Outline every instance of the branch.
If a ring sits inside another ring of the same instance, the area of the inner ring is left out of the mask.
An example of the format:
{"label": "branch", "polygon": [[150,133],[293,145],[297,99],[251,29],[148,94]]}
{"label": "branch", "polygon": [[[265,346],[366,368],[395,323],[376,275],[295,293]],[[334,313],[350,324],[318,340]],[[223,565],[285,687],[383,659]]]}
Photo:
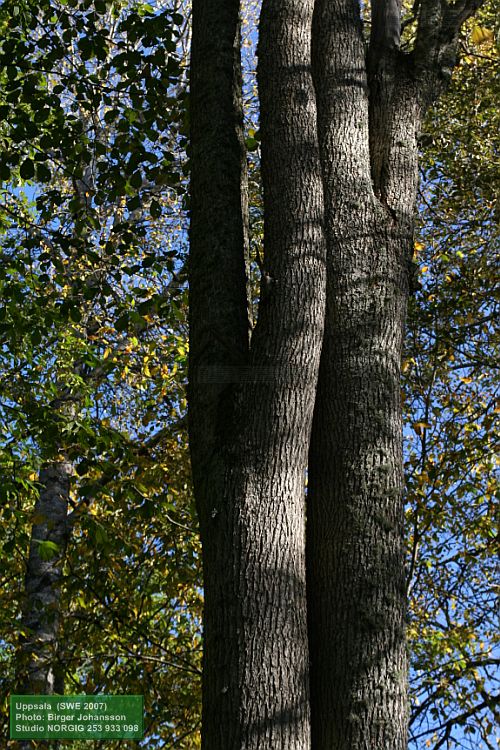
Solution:
{"label": "branch", "polygon": [[404,21],[402,22],[401,27],[401,36],[405,29],[413,23],[416,19],[419,11],[420,5],[420,0],[414,0],[413,6],[411,11],[411,15]]}
{"label": "branch", "polygon": [[448,736],[454,725],[461,724],[467,719],[485,709],[492,709],[499,701],[499,696],[489,696],[483,702],[447,720],[436,727],[432,727],[416,735],[412,735],[412,740],[414,741],[427,735],[444,729]]}
{"label": "branch", "polygon": [[383,56],[386,51],[392,51],[400,48],[401,29],[401,0],[373,0],[372,5],[372,19],[370,39],[370,59],[376,60]]}
{"label": "branch", "polygon": [[415,66],[417,70],[426,70],[435,66],[439,48],[439,43],[440,33],[443,21],[442,6],[441,0],[421,0],[419,9],[417,31],[414,54],[415,60]]}
{"label": "branch", "polygon": [[[446,688],[440,684],[434,691],[428,693],[428,697],[418,706],[412,714],[410,720],[410,724],[413,724],[420,715],[426,712],[429,706],[445,693]],[[493,665],[498,666],[500,659],[490,658],[481,660],[482,659],[468,661],[466,665],[466,672],[476,669],[482,669],[489,665]],[[447,676],[448,683],[454,683],[458,682],[464,678],[464,672],[461,671]],[[456,664],[458,660],[453,660],[441,666],[442,671],[447,668]],[[483,701],[487,702],[491,698],[486,694],[482,694]],[[482,704],[474,708],[474,711],[479,710]]]}
{"label": "branch", "polygon": [[460,0],[449,6],[441,0],[421,0],[414,54],[416,74],[424,72],[431,74],[432,81],[427,81],[428,90],[424,93],[429,101],[433,99],[439,91],[439,84],[441,78],[441,85],[449,80],[457,61],[458,51],[458,36],[461,27],[466,20],[475,14],[485,0]]}
{"label": "branch", "polygon": [[485,0],[460,0],[447,8],[444,16],[443,31],[453,34],[455,36],[457,35],[462,25],[471,17],[472,17],[483,4]]}

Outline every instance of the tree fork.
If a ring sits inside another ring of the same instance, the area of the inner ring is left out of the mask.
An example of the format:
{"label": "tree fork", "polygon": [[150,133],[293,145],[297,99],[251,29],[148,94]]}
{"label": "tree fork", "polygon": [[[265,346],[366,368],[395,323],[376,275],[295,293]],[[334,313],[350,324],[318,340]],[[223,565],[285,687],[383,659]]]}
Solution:
{"label": "tree fork", "polygon": [[[381,189],[374,192],[368,80],[359,6],[354,0],[317,0],[313,33],[313,66],[318,106],[318,125],[325,193],[325,229],[327,244],[327,306],[324,340],[310,451],[307,509],[307,551],[309,640],[311,657],[312,750],[406,749],[407,742],[407,676],[405,630],[406,603],[404,571],[402,443],[400,365],[407,296],[407,255],[411,254],[414,198],[406,205],[386,203]],[[386,43],[376,34],[378,66]],[[386,178],[386,165],[375,170],[378,184]],[[391,46],[397,37],[391,5]],[[385,160],[390,149],[384,142],[379,149]],[[378,7],[384,28],[387,32],[385,11]]]}
{"label": "tree fork", "polygon": [[412,278],[413,233],[418,181],[417,136],[425,109],[444,89],[455,63],[459,26],[478,9],[479,0],[468,0],[446,7],[437,0],[425,0],[420,4],[415,51],[405,55],[398,49],[400,37],[399,0],[373,0],[371,45],[365,60],[359,5],[353,0],[317,0],[313,33],[313,65],[318,106],[318,128],[325,189],[325,231],[327,243],[327,305],[324,340],[310,450],[307,537],[308,607],[311,671],[312,750],[354,750],[365,748],[403,750],[407,747],[408,698],[407,693],[405,562],[400,367],[409,285]]}
{"label": "tree fork", "polygon": [[[229,17],[226,2],[194,3],[193,15],[192,102],[193,151],[190,280],[191,331],[189,392],[191,456],[203,547],[205,598],[202,744],[208,750],[308,750],[310,742],[307,629],[305,586],[305,525],[304,480],[324,321],[325,255],[321,175],[316,130],[316,108],[310,66],[310,32],[313,2],[268,2],[263,4],[259,45],[259,66],[265,219],[265,265],[273,281],[269,293],[263,296],[249,352],[247,346],[243,232],[244,219],[240,216],[241,162],[238,137],[229,142],[220,138],[220,132],[233,133],[240,120],[239,99],[232,86],[239,60],[229,55],[230,40],[236,39],[237,4]],[[217,76],[216,96],[211,98],[201,79]],[[230,170],[231,179],[222,184],[221,166]],[[226,210],[218,215],[213,210],[225,201]],[[226,131],[220,126],[223,111]]]}

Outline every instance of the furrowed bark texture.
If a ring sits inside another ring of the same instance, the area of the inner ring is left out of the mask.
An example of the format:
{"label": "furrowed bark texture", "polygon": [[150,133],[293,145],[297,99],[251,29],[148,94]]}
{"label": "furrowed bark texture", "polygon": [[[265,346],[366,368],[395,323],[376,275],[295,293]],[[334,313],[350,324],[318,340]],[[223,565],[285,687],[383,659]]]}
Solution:
{"label": "furrowed bark texture", "polygon": [[233,563],[233,533],[230,516],[218,512],[219,504],[227,505],[224,486],[224,462],[220,451],[227,437],[226,415],[233,385],[222,374],[233,371],[246,361],[248,354],[244,244],[244,222],[241,197],[245,178],[239,37],[239,0],[193,0],[190,86],[192,167],[189,275],[190,317],[189,435],[194,487],[202,537],[205,597],[202,725],[203,747],[236,747],[239,729],[238,636],[230,624],[237,621]]}
{"label": "furrowed bark texture", "polygon": [[325,228],[327,243],[327,305],[324,340],[310,451],[307,520],[308,613],[311,662],[312,750],[404,750],[407,746],[407,667],[405,637],[406,598],[404,573],[402,427],[400,384],[400,367],[408,291],[408,275],[413,243],[413,219],[417,184],[416,135],[419,123],[419,105],[403,65],[396,65],[398,34],[394,18],[395,3],[376,7],[369,68],[367,72],[358,3],[353,0],[317,0],[313,30],[313,68],[317,96],[319,137],[325,188]]}
{"label": "furrowed bark texture", "polygon": [[[462,0],[445,11],[436,0],[422,0],[419,6],[419,30],[414,55],[400,53],[399,0],[374,0],[370,50],[365,58],[358,0],[263,0],[258,55],[265,221],[264,273],[257,325],[249,346],[245,269],[246,229],[238,10],[235,0],[194,0],[191,85],[192,151],[190,289],[190,448],[203,547],[205,596],[203,714],[202,741],[204,750],[405,750],[407,743],[407,667],[405,637],[406,596],[404,571],[402,434],[400,366],[413,246],[413,221],[417,182],[417,134],[423,110],[442,87],[454,60],[460,23],[472,13],[480,0]],[[309,446],[309,484],[304,562],[304,474]],[[309,693],[306,619],[311,663]],[[426,34],[436,18],[440,32]]]}
{"label": "furrowed bark texture", "polygon": [[[228,237],[224,224],[229,212],[214,218],[212,209],[232,190],[236,193],[241,164],[234,152],[231,184],[217,185],[218,159],[209,162],[193,147],[192,209],[191,254],[191,307],[190,434],[193,471],[203,545],[205,598],[204,629],[204,675],[202,743],[207,750],[307,750],[310,746],[307,627],[305,583],[305,529],[304,480],[323,330],[325,295],[325,248],[322,230],[322,185],[316,130],[316,114],[310,64],[311,2],[264,2],[260,26],[259,64],[265,217],[265,266],[272,281],[262,292],[258,322],[247,354],[241,341],[246,334],[242,325],[227,349],[219,349],[214,331],[234,331],[235,321],[246,321],[244,294],[236,301],[229,319],[223,306],[212,309],[212,328],[204,327],[202,284],[197,281],[198,273],[209,290],[217,273],[224,278],[223,295],[245,286],[243,271],[234,273],[235,283],[229,284],[225,258],[214,259],[199,248],[206,235],[217,249]],[[193,36],[192,81],[201,73],[196,67],[229,68],[229,54],[222,58],[220,48],[195,54],[197,39]],[[194,5],[194,14],[205,11],[216,19],[218,46],[226,30],[215,2]],[[228,251],[228,267],[243,266],[243,241],[236,236]],[[231,78],[226,71],[213,104],[219,112]],[[220,127],[205,142],[205,149],[219,149]],[[199,86],[192,89],[193,105],[200,112],[202,92]],[[234,100],[226,115],[234,130],[238,107]],[[193,24],[201,35],[200,14]],[[235,36],[235,16],[228,37]],[[201,223],[206,232],[195,229]]]}
{"label": "furrowed bark texture", "polygon": [[[22,638],[18,664],[18,690],[25,694],[52,694],[59,689],[56,665],[59,646],[58,636],[60,616],[59,607],[62,566],[70,532],[68,517],[68,503],[72,465],[65,461],[50,462],[41,468],[39,479],[41,490],[34,511],[35,517],[25,579],[25,599],[21,627],[26,633]],[[58,546],[53,557],[44,560],[40,553],[40,542],[51,542]]]}
{"label": "furrowed bark texture", "polygon": [[246,187],[246,160],[244,151],[239,36],[239,0],[194,0],[191,59],[190,102],[192,165],[189,275],[190,297],[190,365],[204,381],[191,400],[191,417],[199,427],[190,438],[192,446],[202,462],[208,463],[219,442],[216,411],[224,384],[214,374],[222,367],[238,366],[248,355],[248,319],[247,315],[244,247],[245,243],[245,220],[242,209]]}

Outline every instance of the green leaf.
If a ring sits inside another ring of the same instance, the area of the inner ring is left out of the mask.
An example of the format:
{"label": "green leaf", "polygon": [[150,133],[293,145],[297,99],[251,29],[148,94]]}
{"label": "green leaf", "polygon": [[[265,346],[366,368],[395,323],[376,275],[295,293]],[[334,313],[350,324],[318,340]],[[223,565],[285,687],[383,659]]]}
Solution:
{"label": "green leaf", "polygon": [[150,213],[152,217],[152,218],[157,219],[161,216],[162,212],[162,209],[160,203],[155,199],[154,198],[151,202],[150,207]]}
{"label": "green leaf", "polygon": [[135,188],[138,189],[142,186],[143,182],[143,180],[142,175],[140,171],[136,171],[130,178],[129,180],[130,184]]}
{"label": "green leaf", "polygon": [[35,174],[35,166],[34,162],[30,159],[26,159],[20,166],[20,174],[21,178],[25,180],[29,180],[33,178]]}
{"label": "green leaf", "polygon": [[0,162],[0,180],[7,182],[10,178],[11,172],[9,165],[4,162]]}
{"label": "green leaf", "polygon": [[249,137],[245,139],[246,146],[248,151],[252,152],[257,150],[259,146],[259,141],[252,137]]}
{"label": "green leaf", "polygon": [[47,165],[43,163],[39,163],[36,167],[36,177],[38,182],[50,182],[52,175],[51,171]]}
{"label": "green leaf", "polygon": [[98,545],[103,546],[107,546],[109,540],[107,532],[105,528],[100,524],[95,522],[94,526],[95,528],[95,539]]}
{"label": "green leaf", "polygon": [[51,541],[45,540],[45,541],[34,539],[33,541],[38,544],[38,553],[42,561],[47,561],[52,559],[59,554],[59,545]]}
{"label": "green leaf", "polygon": [[120,332],[125,331],[128,329],[129,321],[129,317],[128,313],[124,313],[115,321],[114,325],[115,329]]}
{"label": "green leaf", "polygon": [[126,204],[129,211],[134,211],[140,208],[141,206],[141,202],[140,197],[136,195],[136,196],[133,197],[127,200]]}

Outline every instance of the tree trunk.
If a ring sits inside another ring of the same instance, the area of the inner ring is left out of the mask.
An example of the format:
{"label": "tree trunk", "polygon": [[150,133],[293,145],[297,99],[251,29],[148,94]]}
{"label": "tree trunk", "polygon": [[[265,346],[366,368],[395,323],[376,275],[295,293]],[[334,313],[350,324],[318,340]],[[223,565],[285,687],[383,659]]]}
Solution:
{"label": "tree trunk", "polygon": [[318,106],[318,127],[325,188],[325,228],[327,243],[327,306],[324,341],[310,451],[307,514],[307,549],[309,636],[311,665],[312,750],[404,750],[407,746],[407,667],[405,633],[406,604],[400,367],[408,291],[408,277],[413,247],[413,221],[416,193],[416,134],[420,106],[402,65],[395,65],[399,38],[394,23],[386,23],[383,9],[373,20],[378,33],[372,32],[371,68],[367,71],[358,2],[351,0],[317,0],[313,36],[313,63]]}
{"label": "tree trunk", "polygon": [[[259,47],[259,69],[265,221],[265,264],[268,283],[263,283],[258,322],[248,351],[247,338],[242,219],[233,225],[242,170],[238,133],[241,121],[239,95],[234,89],[236,59],[231,45],[237,37],[237,2],[229,23],[226,3],[206,2],[193,5],[192,106],[198,119],[192,130],[193,153],[191,237],[190,445],[203,548],[205,596],[204,630],[203,747],[212,750],[306,750],[310,747],[307,630],[305,586],[305,534],[304,479],[324,320],[325,252],[322,230],[322,188],[316,132],[316,113],[310,66],[310,34],[312,2],[263,2]],[[231,150],[220,139],[222,112],[227,133],[234,134]],[[216,95],[210,100],[202,77],[217,78]]]}
{"label": "tree trunk", "polygon": [[[70,531],[67,517],[70,481],[72,470],[71,464],[61,460],[44,465],[40,472],[39,480],[41,491],[34,510],[35,520],[33,526],[25,582],[25,598],[21,627],[23,634],[18,665],[18,689],[28,694],[53,694],[58,688],[58,679],[56,663],[58,650],[59,606],[63,562]],[[45,541],[58,546],[52,550],[42,546]]]}
{"label": "tree trunk", "polygon": [[[437,0],[422,0],[418,7],[418,29],[414,54],[400,54],[399,0],[374,0],[370,48],[366,57],[358,0],[263,0],[258,55],[264,198],[265,250],[258,322],[249,346],[245,275],[244,161],[237,0],[194,0],[191,84],[192,159],[190,253],[190,448],[203,547],[205,594],[202,744],[205,750],[405,750],[407,743],[407,682],[400,365],[407,301],[412,273],[413,227],[417,180],[417,132],[424,107],[438,91],[453,64],[460,24],[473,13],[480,0],[465,0],[446,8]],[[309,446],[306,544],[304,560],[304,476]]]}
{"label": "tree trunk", "polygon": [[[62,460],[49,463],[42,467],[39,478],[41,489],[34,511],[34,520],[25,580],[25,598],[21,623],[22,636],[17,661],[17,692],[23,695],[64,693],[64,682],[61,676],[62,672],[58,667],[60,604],[60,590],[63,564],[70,531],[68,519],[68,504],[72,465]],[[30,750],[33,746],[30,740],[20,742],[20,750]],[[40,747],[57,747],[57,743],[37,742]],[[58,547],[51,550],[43,547],[43,542],[50,542]]]}

